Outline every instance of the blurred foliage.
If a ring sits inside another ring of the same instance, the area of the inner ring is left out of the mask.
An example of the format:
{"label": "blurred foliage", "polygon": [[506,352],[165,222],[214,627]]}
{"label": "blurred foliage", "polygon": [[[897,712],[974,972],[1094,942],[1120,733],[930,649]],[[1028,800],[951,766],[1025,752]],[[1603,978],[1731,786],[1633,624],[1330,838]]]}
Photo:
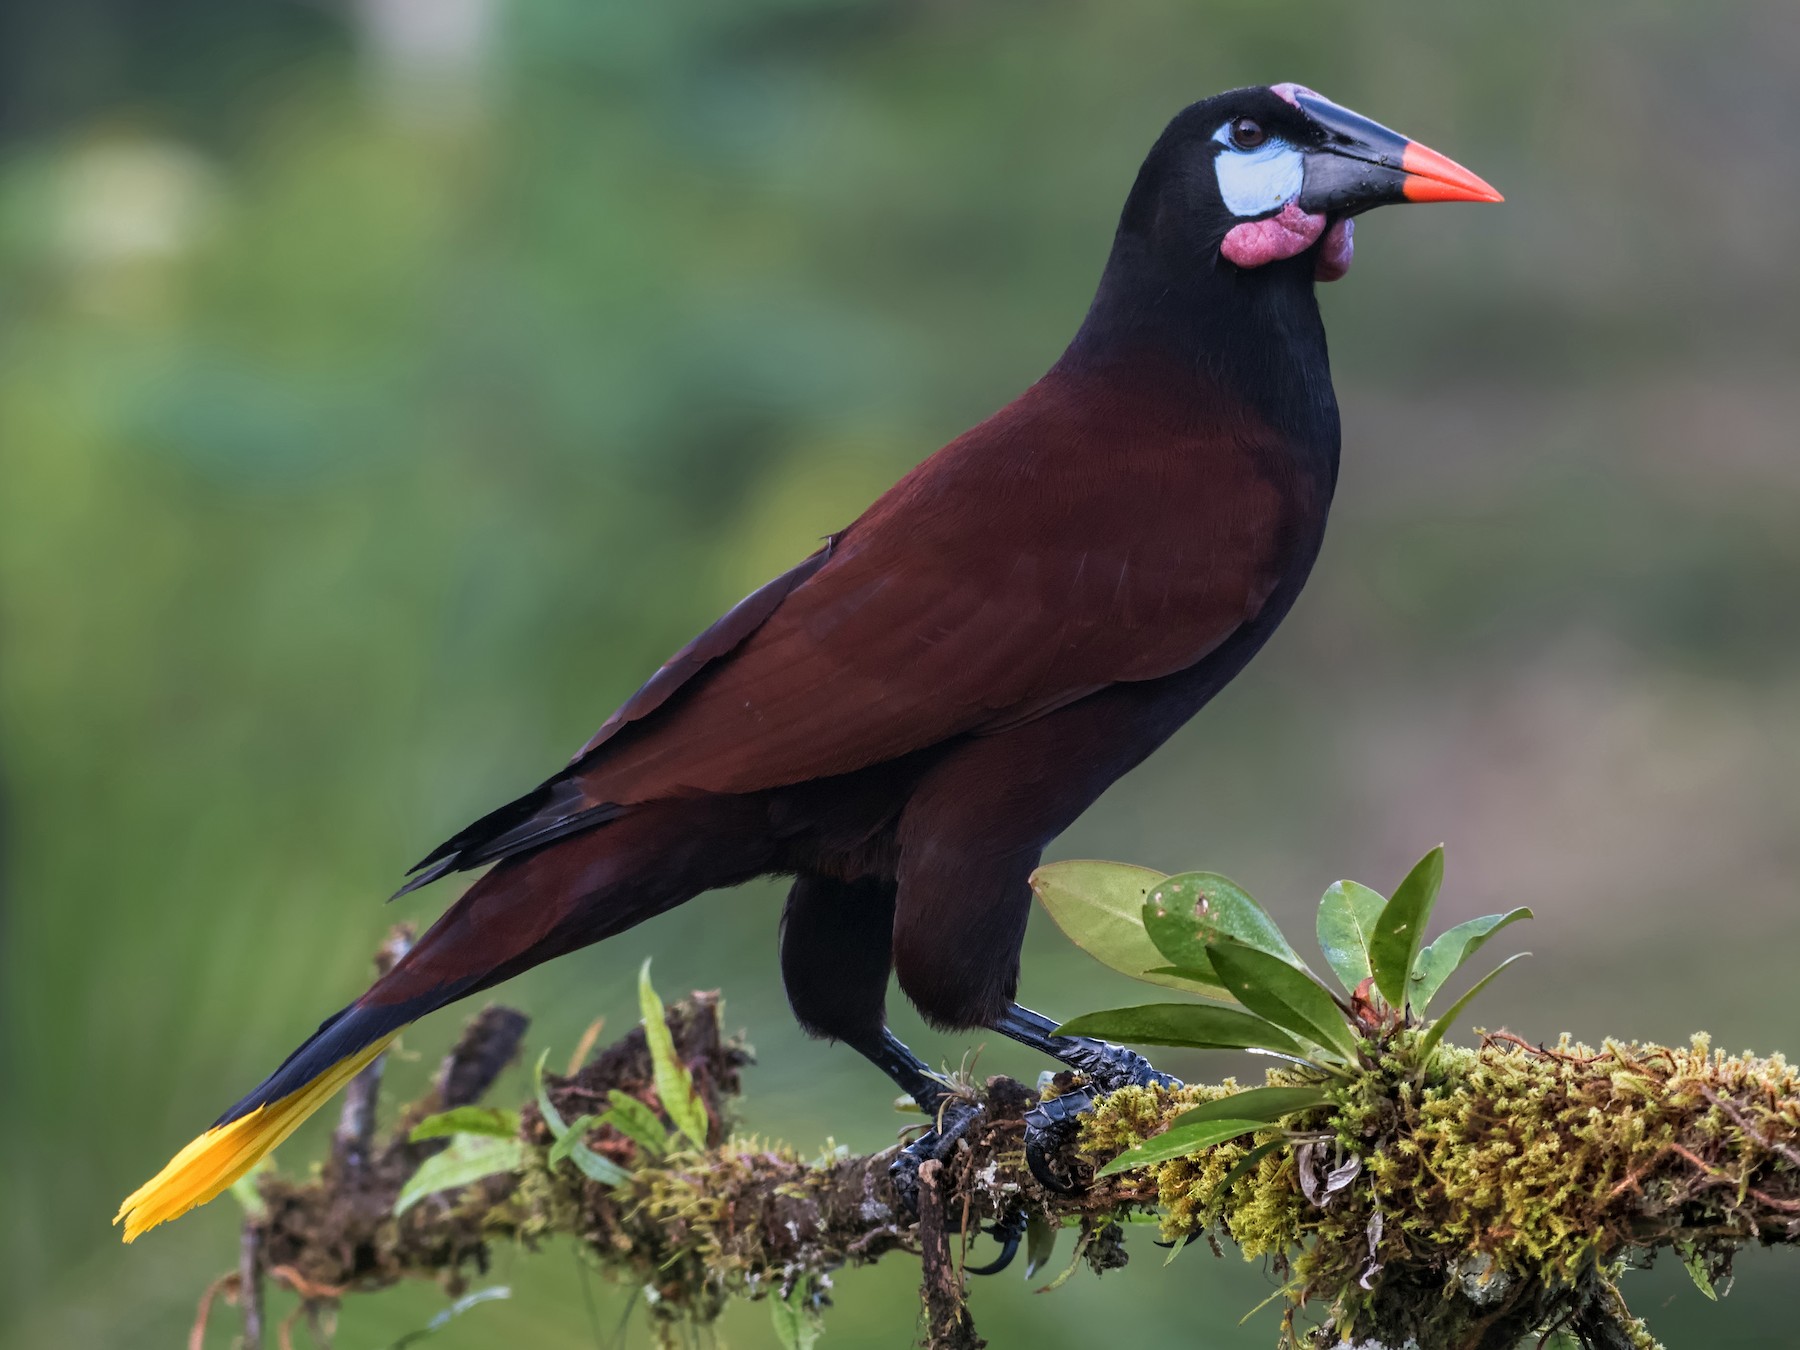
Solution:
{"label": "blurred foliage", "polygon": [[[1170,113],[1197,96],[1245,82],[1298,78],[1469,163],[1509,193],[1504,209],[1382,212],[1362,229],[1357,270],[1324,293],[1348,435],[1341,495],[1319,574],[1282,634],[1245,679],[1057,846],[1169,865],[1203,855],[1271,897],[1316,895],[1326,867],[1396,876],[1414,839],[1450,838],[1466,868],[1443,907],[1454,918],[1556,896],[1543,936],[1584,978],[1525,975],[1523,1032],[1678,1036],[1704,1020],[1728,1043],[1800,1046],[1792,999],[1800,759],[1799,456],[1800,17],[1784,0],[1510,5],[791,0],[636,5],[565,0],[13,4],[0,5],[0,766],[6,800],[0,1048],[7,1078],[0,1342],[65,1347],[177,1344],[199,1287],[231,1261],[231,1216],[218,1206],[124,1253],[103,1223],[119,1197],[361,985],[399,871],[469,817],[540,777],[682,640],[1047,366],[1080,317],[1135,165]],[[592,1015],[629,1016],[634,963],[655,951],[665,988],[724,984],[766,1053],[751,1083],[752,1128],[874,1147],[895,1129],[884,1084],[851,1056],[786,1031],[773,954],[777,888],[706,900],[510,987],[550,1041],[571,1042]],[[1196,1299],[1229,1312],[1214,1344],[1262,1344],[1263,1327],[1231,1328],[1259,1272],[1198,1261],[1179,1289],[1138,1270],[1039,1299],[1010,1279],[978,1291],[980,1323],[999,1344],[1083,1345],[1128,1313],[1152,1342],[1192,1332]],[[576,1270],[500,1272],[517,1296],[443,1328],[433,1345],[590,1345],[616,1325],[630,1291],[593,1291]],[[830,1335],[890,1345],[913,1314],[911,1279],[896,1267],[845,1278]],[[1038,925],[1023,994],[1048,1008],[1097,1006],[1124,985]],[[1747,1262],[1731,1300],[1703,1312],[1712,1344],[1759,1345],[1786,1305],[1778,1278]],[[359,1305],[338,1343],[379,1347],[424,1324],[445,1301],[425,1287]],[[1680,1344],[1694,1293],[1677,1270],[1661,1325]],[[989,1046],[982,1065],[1036,1071],[1024,1052]],[[951,1062],[968,1044],[900,1028]],[[449,1032],[430,1023],[408,1040],[429,1054]],[[761,1319],[726,1331],[764,1344]]]}

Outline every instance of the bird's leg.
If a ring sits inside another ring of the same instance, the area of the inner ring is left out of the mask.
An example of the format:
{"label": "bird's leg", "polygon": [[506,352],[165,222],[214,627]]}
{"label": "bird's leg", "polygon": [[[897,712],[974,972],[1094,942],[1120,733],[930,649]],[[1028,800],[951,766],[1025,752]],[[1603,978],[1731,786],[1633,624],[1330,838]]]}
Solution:
{"label": "bird's leg", "polygon": [[[954,1091],[940,1076],[934,1074],[885,1026],[878,1037],[849,1043],[891,1078],[909,1096],[934,1120],[934,1126],[901,1150],[890,1167],[890,1177],[901,1203],[914,1215],[918,1214],[919,1172],[925,1160],[947,1158],[982,1115],[981,1106]],[[1026,1228],[1023,1209],[1007,1213],[987,1230],[1003,1246],[999,1257],[983,1266],[967,1268],[966,1273],[977,1275],[998,1274],[1011,1264]]]}
{"label": "bird's leg", "polygon": [[941,1076],[935,1074],[885,1025],[876,1037],[846,1041],[890,1077],[934,1121],[934,1126],[902,1149],[890,1167],[890,1176],[898,1196],[909,1211],[916,1215],[920,1168],[926,1160],[947,1158],[982,1113],[980,1106],[957,1093]]}
{"label": "bird's leg", "polygon": [[1141,1054],[1099,1039],[1055,1035],[1056,1021],[1013,1003],[991,1024],[994,1030],[1053,1057],[1081,1073],[1088,1082],[1076,1090],[1043,1100],[1026,1114],[1025,1158],[1033,1174],[1048,1189],[1065,1193],[1076,1188],[1070,1178],[1060,1175],[1050,1163],[1079,1128],[1079,1116],[1091,1108],[1100,1096],[1126,1086],[1181,1087],[1181,1081],[1157,1070]]}
{"label": "bird's leg", "polygon": [[1180,1087],[1180,1081],[1157,1070],[1142,1056],[1124,1047],[1093,1038],[1055,1035],[1056,1021],[1015,1003],[1010,1005],[992,1024],[992,1029],[1055,1058],[1083,1074],[1088,1081],[1102,1092],[1110,1092],[1125,1085]]}
{"label": "bird's leg", "polygon": [[939,1104],[953,1093],[943,1078],[933,1072],[887,1027],[883,1026],[878,1036],[864,1042],[860,1037],[848,1043],[884,1073],[928,1115],[935,1115]]}

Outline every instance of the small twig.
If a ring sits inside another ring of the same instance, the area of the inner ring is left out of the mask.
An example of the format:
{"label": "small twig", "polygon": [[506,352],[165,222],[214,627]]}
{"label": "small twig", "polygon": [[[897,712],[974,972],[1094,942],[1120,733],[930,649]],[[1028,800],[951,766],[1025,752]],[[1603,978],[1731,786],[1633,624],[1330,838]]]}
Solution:
{"label": "small twig", "polygon": [[[378,1056],[353,1078],[345,1091],[338,1124],[333,1136],[332,1165],[348,1178],[360,1176],[368,1166],[375,1129],[380,1086],[386,1054]],[[400,924],[393,928],[374,957],[378,976],[387,974],[411,948],[415,931],[410,924]]]}
{"label": "small twig", "polygon": [[261,1350],[263,1343],[263,1304],[261,1231],[254,1223],[246,1222],[242,1229],[238,1273],[242,1350]]}
{"label": "small twig", "polygon": [[284,1264],[272,1267],[267,1273],[269,1277],[295,1293],[305,1302],[334,1301],[341,1298],[346,1291],[344,1286],[330,1284],[310,1280],[292,1265]]}
{"label": "small twig", "polygon": [[570,1057],[567,1070],[568,1076],[574,1076],[585,1062],[597,1043],[606,1021],[605,1017],[601,1016],[594,1019],[584,1031]]}
{"label": "small twig", "polygon": [[305,1308],[305,1304],[299,1304],[278,1324],[277,1337],[278,1350],[294,1350],[293,1332]]}
{"label": "small twig", "polygon": [[926,1328],[925,1350],[979,1350],[986,1343],[977,1336],[967,1308],[963,1279],[951,1254],[941,1182],[944,1166],[934,1158],[921,1165],[918,1176],[919,1235],[923,1271],[922,1290]]}
{"label": "small twig", "polygon": [[1708,1102],[1724,1112],[1753,1143],[1779,1156],[1796,1168],[1800,1168],[1800,1150],[1778,1140],[1770,1139],[1729,1099],[1720,1095],[1709,1088],[1703,1087],[1702,1092]]}
{"label": "small twig", "polygon": [[490,1005],[479,1012],[467,1025],[452,1050],[441,1064],[433,1086],[437,1108],[446,1109],[473,1104],[482,1098],[516,1055],[529,1024],[529,1018],[517,1011],[500,1005]]}
{"label": "small twig", "polygon": [[194,1321],[191,1327],[187,1344],[189,1350],[203,1350],[208,1322],[215,1299],[222,1293],[229,1295],[230,1288],[238,1279],[238,1273],[234,1271],[223,1274],[209,1284],[203,1292],[199,1300]]}
{"label": "small twig", "polygon": [[1554,1050],[1539,1043],[1532,1043],[1510,1032],[1500,1031],[1483,1033],[1483,1044],[1501,1043],[1513,1045],[1531,1054],[1563,1063],[1586,1066],[1612,1058],[1611,1052],[1606,1051],[1586,1056],[1574,1055]]}

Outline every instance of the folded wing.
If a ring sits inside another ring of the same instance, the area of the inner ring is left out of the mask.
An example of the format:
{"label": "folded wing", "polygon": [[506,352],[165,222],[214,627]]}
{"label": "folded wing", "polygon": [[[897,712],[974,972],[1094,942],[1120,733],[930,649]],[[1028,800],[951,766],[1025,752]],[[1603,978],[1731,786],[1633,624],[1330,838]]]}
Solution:
{"label": "folded wing", "polygon": [[[1112,683],[1157,678],[1201,660],[1255,614],[1278,580],[1285,500],[1266,473],[1267,455],[1251,440],[1196,442],[1174,432],[1108,439],[1102,454],[1090,434],[1029,395],[922,464],[820,552],[746,599],[669,662],[607,722],[564,772],[461,833],[425,860],[413,885],[590,827],[646,801],[713,793],[749,793],[848,773],[958,737],[1015,726]],[[1054,473],[1036,471],[1040,455],[1061,459]]]}

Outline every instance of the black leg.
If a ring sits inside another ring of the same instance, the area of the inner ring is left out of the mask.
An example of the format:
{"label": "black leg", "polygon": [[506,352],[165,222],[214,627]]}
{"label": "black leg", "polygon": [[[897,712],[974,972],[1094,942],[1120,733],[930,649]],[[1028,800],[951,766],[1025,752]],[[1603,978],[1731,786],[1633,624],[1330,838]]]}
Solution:
{"label": "black leg", "polygon": [[893,1082],[914,1099],[933,1121],[933,1126],[901,1150],[890,1167],[890,1177],[903,1204],[916,1215],[920,1168],[926,1160],[948,1158],[967,1131],[979,1121],[982,1113],[979,1105],[957,1094],[945,1080],[932,1072],[885,1026],[877,1037],[845,1040],[890,1077]]}
{"label": "black leg", "polygon": [[951,1090],[941,1077],[935,1074],[887,1027],[883,1026],[875,1038],[846,1038],[844,1042],[860,1053],[884,1073],[929,1115],[935,1115],[940,1105]]}
{"label": "black leg", "polygon": [[890,972],[896,887],[893,882],[872,878],[851,882],[813,875],[800,875],[791,887],[782,922],[781,951],[784,982],[794,1013],[805,1031],[847,1043],[880,1069],[930,1116],[934,1126],[898,1153],[890,1172],[901,1202],[917,1213],[918,1170],[926,1159],[947,1157],[981,1116],[980,1106],[954,1092],[945,1080],[932,1072],[885,1024],[884,995]]}
{"label": "black leg", "polygon": [[[889,1028],[883,1027],[879,1036],[845,1041],[879,1068],[933,1119],[934,1126],[900,1151],[890,1166],[890,1178],[901,1201],[915,1216],[918,1211],[919,1170],[926,1160],[948,1158],[962,1138],[980,1121],[983,1111],[976,1103],[958,1094],[940,1077],[932,1073]],[[1003,1246],[998,1258],[982,1266],[966,1268],[967,1275],[999,1274],[1013,1261],[1025,1229],[1026,1219],[1022,1209],[1008,1213],[987,1230]]]}

